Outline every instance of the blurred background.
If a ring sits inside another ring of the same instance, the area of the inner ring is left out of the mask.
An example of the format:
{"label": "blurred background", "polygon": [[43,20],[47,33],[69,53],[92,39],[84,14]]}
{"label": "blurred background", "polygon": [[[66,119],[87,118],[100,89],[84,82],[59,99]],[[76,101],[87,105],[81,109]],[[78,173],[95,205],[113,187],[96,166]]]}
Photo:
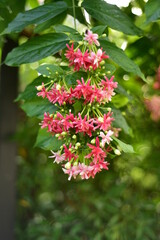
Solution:
{"label": "blurred background", "polygon": [[[115,42],[117,46],[125,50],[126,54],[138,64],[146,78],[146,83],[136,76],[127,73],[116,65],[115,77],[124,88],[128,97],[117,104],[125,117],[130,127],[130,135],[125,137],[126,141],[134,146],[136,154],[123,154],[110,161],[110,168],[108,172],[103,171],[94,178],[86,181],[78,180],[68,181],[66,176],[58,165],[52,163],[52,159],[47,158],[51,153],[34,147],[39,124],[39,120],[27,117],[19,107],[20,103],[14,102],[20,92],[24,90],[27,84],[31,83],[37,76],[36,68],[44,62],[53,63],[53,57],[49,57],[38,62],[22,65],[18,68],[9,67],[3,64],[5,57],[13,48],[26,41],[31,35],[32,27],[18,35],[8,35],[0,39],[1,70],[0,87],[0,204],[0,240],[62,240],[156,240],[160,239],[160,26],[159,17],[156,21],[145,24],[145,11],[146,0],[126,1],[106,1],[114,4],[118,4],[133,20],[139,26],[144,30],[144,37],[130,37],[113,30],[109,30],[110,40]],[[33,0],[21,1],[8,1],[5,8],[0,6],[0,33],[17,14],[25,9],[30,9],[44,3],[41,1]],[[73,26],[73,17],[64,15],[59,21],[69,26]],[[78,29],[83,32],[83,24],[77,21]],[[126,135],[122,131],[120,136]],[[89,19],[94,24],[95,20]],[[157,8],[160,7],[157,0]]]}

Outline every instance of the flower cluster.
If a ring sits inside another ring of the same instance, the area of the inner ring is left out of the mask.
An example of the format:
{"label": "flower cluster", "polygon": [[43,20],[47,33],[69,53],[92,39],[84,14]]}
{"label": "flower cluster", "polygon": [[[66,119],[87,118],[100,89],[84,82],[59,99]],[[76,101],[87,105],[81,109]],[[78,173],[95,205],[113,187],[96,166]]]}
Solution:
{"label": "flower cluster", "polygon": [[65,53],[65,57],[69,61],[69,65],[71,72],[80,71],[87,73],[87,78],[76,79],[74,87],[72,86],[68,86],[65,80],[65,74],[57,79],[51,81],[49,87],[44,83],[40,86],[36,87],[38,91],[37,95],[48,99],[49,101],[57,106],[57,111],[51,114],[47,112],[44,113],[44,118],[41,123],[41,127],[46,129],[53,137],[62,142],[60,149],[57,152],[51,151],[53,155],[50,158],[54,158],[54,162],[61,164],[64,173],[69,175],[69,179],[79,176],[83,179],[94,178],[95,175],[103,169],[108,170],[109,163],[105,160],[111,155],[111,151],[120,154],[114,143],[113,138],[118,136],[119,129],[113,128],[112,123],[114,120],[112,111],[108,104],[115,94],[114,89],[117,88],[117,82],[114,82],[114,75],[109,79],[104,73],[105,67],[102,67],[108,57],[105,53],[102,48],[96,48],[100,46],[97,35],[88,30],[85,34],[84,40],[80,42],[76,48],[74,42],[70,47],[67,43],[67,49]]}

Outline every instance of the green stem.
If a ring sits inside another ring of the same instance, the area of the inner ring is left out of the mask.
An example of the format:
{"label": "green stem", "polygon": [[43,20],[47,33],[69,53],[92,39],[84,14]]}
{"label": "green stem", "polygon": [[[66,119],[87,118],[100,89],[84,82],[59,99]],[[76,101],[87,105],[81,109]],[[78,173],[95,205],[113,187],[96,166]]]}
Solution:
{"label": "green stem", "polygon": [[73,9],[74,23],[74,27],[76,31],[76,19],[75,6],[75,2],[76,1],[72,0]]}

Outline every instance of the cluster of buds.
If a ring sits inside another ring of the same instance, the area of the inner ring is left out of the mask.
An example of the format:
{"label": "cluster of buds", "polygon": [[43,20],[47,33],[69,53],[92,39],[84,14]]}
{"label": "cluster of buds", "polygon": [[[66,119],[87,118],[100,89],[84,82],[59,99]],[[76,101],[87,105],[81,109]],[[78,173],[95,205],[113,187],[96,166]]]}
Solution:
{"label": "cluster of buds", "polygon": [[[67,43],[67,49],[65,53],[65,57],[69,62],[69,66],[72,72],[81,70],[87,74],[87,78],[76,79],[77,85],[70,87],[66,83],[64,75],[57,80],[52,80],[48,88],[43,82],[42,85],[37,87],[38,92],[37,95],[47,99],[52,103],[56,105],[59,110],[51,114],[45,112],[43,121],[41,123],[41,128],[46,128],[48,132],[59,140],[64,141],[58,152],[51,151],[55,163],[61,164],[64,172],[69,175],[69,179],[79,176],[83,179],[94,178],[95,175],[103,169],[108,170],[109,163],[106,159],[111,155],[115,154],[120,155],[120,151],[115,147],[116,143],[112,144],[114,136],[117,137],[119,131],[111,125],[114,120],[112,110],[107,105],[111,100],[113,95],[115,95],[114,90],[117,86],[117,82],[114,82],[114,75],[110,79],[103,73],[105,61],[108,57],[105,53],[102,48],[97,48],[101,45],[98,40],[98,35],[88,30],[85,34],[83,41],[79,42],[78,46],[74,48],[74,42],[70,47]],[[77,105],[79,110],[77,112]]]}

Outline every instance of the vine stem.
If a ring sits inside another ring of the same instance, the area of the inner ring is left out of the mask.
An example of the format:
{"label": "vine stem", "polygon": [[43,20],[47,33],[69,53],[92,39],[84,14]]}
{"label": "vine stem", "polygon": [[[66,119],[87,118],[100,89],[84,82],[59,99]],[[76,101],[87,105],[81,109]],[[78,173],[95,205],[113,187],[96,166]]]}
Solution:
{"label": "vine stem", "polygon": [[74,27],[76,31],[76,19],[75,6],[75,2],[76,1],[72,0],[73,9],[74,23]]}

